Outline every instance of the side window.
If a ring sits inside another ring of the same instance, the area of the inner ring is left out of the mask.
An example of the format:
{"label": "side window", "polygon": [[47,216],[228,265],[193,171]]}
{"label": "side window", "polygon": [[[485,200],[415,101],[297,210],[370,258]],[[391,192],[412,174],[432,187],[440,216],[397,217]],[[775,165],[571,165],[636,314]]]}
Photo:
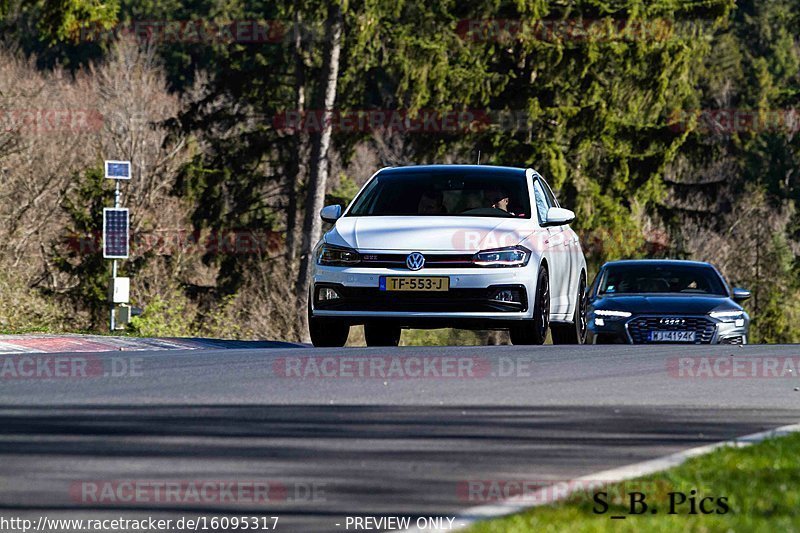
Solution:
{"label": "side window", "polygon": [[540,224],[542,224],[546,221],[547,212],[550,206],[548,204],[545,193],[542,187],[540,180],[536,179],[533,184],[537,213]]}
{"label": "side window", "polygon": [[601,282],[605,275],[605,270],[601,270],[596,276],[591,288],[588,293],[591,298],[597,297],[598,292]]}
{"label": "side window", "polygon": [[540,177],[539,179],[543,184],[543,186],[548,203],[552,207],[560,207],[560,206],[555,197],[548,183],[544,179]]}

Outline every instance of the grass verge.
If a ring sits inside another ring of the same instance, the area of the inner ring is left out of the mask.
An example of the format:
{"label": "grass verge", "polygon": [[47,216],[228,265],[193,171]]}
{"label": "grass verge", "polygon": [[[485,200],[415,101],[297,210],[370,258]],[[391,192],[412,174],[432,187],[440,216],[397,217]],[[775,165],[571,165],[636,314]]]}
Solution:
{"label": "grass verge", "polygon": [[[741,532],[800,531],[800,433],[783,437],[773,438],[745,448],[726,447],[700,457],[694,458],[673,469],[634,480],[601,487],[585,487],[561,502],[535,508],[520,514],[475,524],[469,531],[473,533],[573,532],[636,532],[640,531],[657,532]],[[646,495],[647,512],[637,515],[631,514],[630,492],[640,492]],[[594,499],[595,493],[607,492],[608,510],[600,515],[593,511],[603,509]],[[708,497],[714,498],[713,502],[706,500],[705,507],[709,514],[700,513],[700,500]],[[719,500],[725,498],[729,510],[723,513]],[[687,496],[683,503],[677,503],[681,498],[675,492]],[[674,505],[675,514],[670,514],[671,498]],[[625,516],[625,519],[612,519],[611,516]],[[691,514],[693,498],[695,514]]]}

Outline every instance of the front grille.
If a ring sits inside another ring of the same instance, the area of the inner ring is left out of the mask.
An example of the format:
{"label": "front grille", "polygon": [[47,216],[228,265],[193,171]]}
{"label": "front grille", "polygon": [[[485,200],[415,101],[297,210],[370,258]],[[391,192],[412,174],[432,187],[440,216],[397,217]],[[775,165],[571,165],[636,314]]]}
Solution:
{"label": "front grille", "polygon": [[[715,323],[705,317],[697,317],[687,316],[683,317],[671,316],[667,317],[663,316],[656,316],[652,317],[637,317],[628,322],[628,331],[634,344],[638,344],[649,343],[648,337],[650,331],[654,330],[671,331],[694,331],[696,334],[695,344],[707,344],[712,341],[716,328]],[[664,319],[680,319],[684,323],[676,324],[662,324],[661,321]]]}
{"label": "front grille", "polygon": [[[474,254],[423,254],[425,258],[425,263],[423,269],[440,268],[468,268],[477,266],[472,262]],[[406,262],[407,254],[378,253],[374,254],[365,253],[361,255],[361,262],[356,266],[370,268],[398,268],[407,269]]]}
{"label": "front grille", "polygon": [[[451,289],[446,292],[390,292],[368,287],[346,287],[339,284],[317,284],[315,292],[315,307],[321,310],[356,311],[439,312],[522,312],[527,310],[527,294],[523,285],[508,285],[469,289]],[[518,301],[512,302],[497,301],[490,298],[500,289],[511,289],[515,294]],[[341,298],[319,302],[318,292],[325,287],[333,288]]]}

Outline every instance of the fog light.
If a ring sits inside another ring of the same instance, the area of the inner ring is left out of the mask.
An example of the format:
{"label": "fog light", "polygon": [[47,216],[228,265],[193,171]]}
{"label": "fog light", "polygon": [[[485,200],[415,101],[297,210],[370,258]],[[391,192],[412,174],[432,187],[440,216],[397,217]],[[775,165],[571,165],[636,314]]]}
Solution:
{"label": "fog light", "polygon": [[604,326],[604,319],[602,318],[597,317],[596,319],[595,317],[595,324],[598,326]]}
{"label": "fog light", "polygon": [[325,301],[332,300],[340,298],[339,294],[333,289],[329,288],[323,288],[319,290],[318,301]]}
{"label": "fog light", "polygon": [[735,326],[738,327],[743,327],[745,322],[744,319],[736,319],[735,322]]}
{"label": "fog light", "polygon": [[507,302],[511,302],[515,301],[514,295],[513,291],[509,290],[498,290],[495,294],[493,299],[497,301]]}

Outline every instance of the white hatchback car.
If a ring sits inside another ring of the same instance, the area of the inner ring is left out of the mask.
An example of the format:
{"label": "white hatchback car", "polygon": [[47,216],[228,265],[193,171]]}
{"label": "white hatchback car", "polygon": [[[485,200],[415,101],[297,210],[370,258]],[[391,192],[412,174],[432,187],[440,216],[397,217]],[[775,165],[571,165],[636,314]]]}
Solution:
{"label": "white hatchback car", "polygon": [[583,344],[586,336],[586,264],[578,237],[568,224],[574,219],[574,212],[561,208],[544,178],[532,169],[484,166],[437,165],[385,168],[374,174],[343,213],[340,205],[327,206],[320,211],[323,220],[334,224],[317,246],[308,310],[311,340],[315,346],[343,346],[351,325],[363,324],[368,346],[397,346],[402,328],[431,328],[450,327],[482,330],[507,329],[514,344],[542,344],[551,328],[553,343]]}

